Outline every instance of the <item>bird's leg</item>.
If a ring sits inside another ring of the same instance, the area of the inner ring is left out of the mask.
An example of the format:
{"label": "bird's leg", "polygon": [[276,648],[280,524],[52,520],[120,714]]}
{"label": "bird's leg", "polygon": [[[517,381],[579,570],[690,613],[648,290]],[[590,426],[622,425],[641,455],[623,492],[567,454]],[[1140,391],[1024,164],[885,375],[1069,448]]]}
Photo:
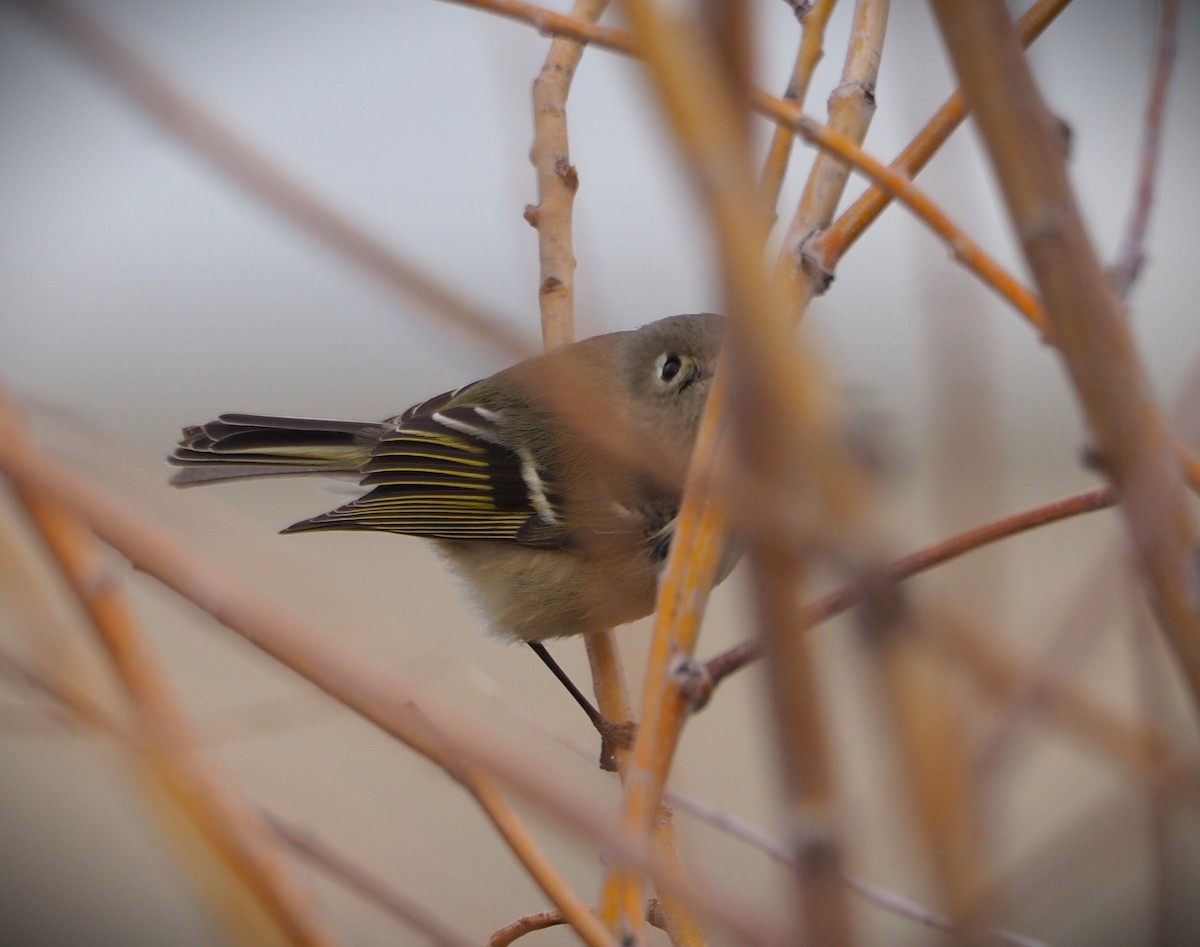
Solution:
{"label": "bird's leg", "polygon": [[589,719],[598,730],[602,731],[604,722],[602,717],[598,711],[559,665],[540,641],[528,641],[527,644],[567,690],[587,715]]}
{"label": "bird's leg", "polygon": [[633,735],[633,725],[622,726],[614,725],[605,719],[562,669],[540,641],[531,641],[527,644],[567,690],[584,711],[601,736],[602,741],[601,758],[601,768],[610,771],[615,770],[615,748],[620,747],[627,748],[632,745]]}

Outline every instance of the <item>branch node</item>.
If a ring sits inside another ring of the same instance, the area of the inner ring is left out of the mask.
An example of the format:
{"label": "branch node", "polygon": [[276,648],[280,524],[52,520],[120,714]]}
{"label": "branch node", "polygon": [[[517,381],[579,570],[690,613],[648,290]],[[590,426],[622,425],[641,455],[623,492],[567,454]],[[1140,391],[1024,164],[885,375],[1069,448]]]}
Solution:
{"label": "branch node", "polygon": [[565,157],[561,157],[556,160],[554,168],[554,172],[566,188],[573,192],[578,190],[579,182],[577,170]]}
{"label": "branch node", "polygon": [[802,23],[807,15],[811,10],[814,4],[814,0],[785,0],[785,2],[792,11],[798,22]]}
{"label": "branch node", "polygon": [[705,664],[691,657],[680,656],[671,665],[668,670],[671,679],[686,702],[689,712],[694,713],[704,708],[711,697],[715,686],[712,676]]}
{"label": "branch node", "polygon": [[540,218],[540,206],[535,204],[527,204],[524,209],[523,214],[523,218],[529,225],[535,229],[539,228]]}
{"label": "branch node", "polygon": [[[800,243],[794,252],[801,270],[808,279],[815,296],[821,296],[828,290],[834,280],[834,274],[825,262],[818,237],[823,231],[817,230],[807,235]],[[810,249],[811,244],[815,249]]]}

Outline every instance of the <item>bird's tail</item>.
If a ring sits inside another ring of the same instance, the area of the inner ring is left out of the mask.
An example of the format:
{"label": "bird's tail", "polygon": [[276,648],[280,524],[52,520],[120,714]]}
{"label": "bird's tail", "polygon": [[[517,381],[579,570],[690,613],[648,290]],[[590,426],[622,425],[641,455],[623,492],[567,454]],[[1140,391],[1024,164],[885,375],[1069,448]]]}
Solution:
{"label": "bird's tail", "polygon": [[381,429],[379,423],[335,420],[320,420],[238,414],[225,414],[206,424],[184,428],[180,443],[168,459],[169,463],[183,468],[171,478],[172,484],[184,486],[216,481],[275,475],[322,474],[328,475],[355,474],[369,458],[371,448],[378,439]]}

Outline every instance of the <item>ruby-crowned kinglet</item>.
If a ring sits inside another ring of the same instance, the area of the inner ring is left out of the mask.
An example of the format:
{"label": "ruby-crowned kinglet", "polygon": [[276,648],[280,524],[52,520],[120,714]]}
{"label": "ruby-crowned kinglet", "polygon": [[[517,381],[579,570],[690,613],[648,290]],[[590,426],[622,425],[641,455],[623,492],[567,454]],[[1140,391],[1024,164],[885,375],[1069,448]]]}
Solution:
{"label": "ruby-crowned kinglet", "polygon": [[254,476],[295,474],[358,475],[366,494],[336,510],[291,525],[282,532],[336,529],[394,532],[432,538],[472,587],[490,624],[498,633],[530,641],[596,631],[643,617],[653,611],[658,577],[672,537],[683,480],[714,371],[723,332],[723,318],[712,313],[668,317],[638,329],[597,336],[531,359],[479,381],[421,403],[384,422],[327,421],[230,414],[186,430],[169,462],[185,467],[171,482],[183,485]]}

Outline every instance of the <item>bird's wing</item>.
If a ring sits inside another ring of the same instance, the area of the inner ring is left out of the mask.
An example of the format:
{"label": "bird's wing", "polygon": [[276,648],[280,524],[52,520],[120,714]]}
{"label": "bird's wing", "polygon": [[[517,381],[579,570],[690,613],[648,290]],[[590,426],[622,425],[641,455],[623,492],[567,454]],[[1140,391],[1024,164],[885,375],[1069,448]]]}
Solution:
{"label": "bird's wing", "polygon": [[362,468],[362,485],[371,489],[364,496],[335,510],[291,526],[285,532],[325,529],[381,530],[442,539],[512,541],[528,545],[555,547],[565,545],[570,531],[564,525],[551,480],[528,451],[509,446],[502,437],[500,413],[476,405],[446,406],[454,392],[412,407],[385,432]]}

